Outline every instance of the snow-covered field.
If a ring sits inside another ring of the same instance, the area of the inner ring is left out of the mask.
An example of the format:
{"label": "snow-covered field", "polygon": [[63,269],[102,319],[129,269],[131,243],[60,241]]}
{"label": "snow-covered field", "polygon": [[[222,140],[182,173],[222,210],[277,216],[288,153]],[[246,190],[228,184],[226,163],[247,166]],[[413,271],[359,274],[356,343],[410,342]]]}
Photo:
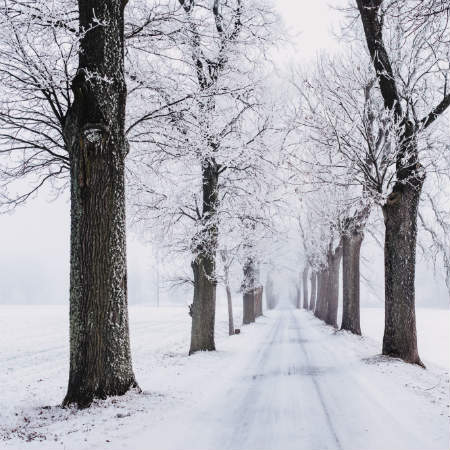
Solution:
{"label": "snow-covered field", "polygon": [[[417,328],[419,352],[424,363],[430,362],[439,365],[443,367],[450,368],[450,309],[417,308]],[[366,335],[380,342],[382,341],[384,326],[384,309],[380,308],[362,308],[361,313],[361,322],[362,332]]]}
{"label": "snow-covered field", "polygon": [[[362,309],[362,327],[369,337],[360,338],[332,330],[306,312],[287,309],[270,312],[254,325],[243,327],[240,335],[227,337],[226,309],[219,308],[217,320],[217,351],[187,356],[190,322],[186,307],[130,307],[130,319],[134,366],[143,394],[131,393],[121,398],[111,398],[83,411],[63,410],[58,405],[65,393],[68,371],[68,310],[63,306],[0,306],[0,385],[0,449],[36,448],[43,449],[197,449],[325,449],[449,449],[449,310],[417,310],[420,352],[428,370],[378,356],[383,323],[383,309]],[[235,319],[237,324],[242,323],[239,309]]]}

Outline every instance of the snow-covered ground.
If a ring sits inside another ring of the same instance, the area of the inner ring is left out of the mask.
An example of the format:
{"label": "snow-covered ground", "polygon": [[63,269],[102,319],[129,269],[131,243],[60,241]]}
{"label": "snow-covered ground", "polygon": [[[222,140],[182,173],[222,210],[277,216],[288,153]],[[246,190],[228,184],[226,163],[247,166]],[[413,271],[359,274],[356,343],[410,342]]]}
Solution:
{"label": "snow-covered ground", "polygon": [[[425,364],[429,362],[448,368],[450,367],[450,309],[417,308],[417,328],[419,352]],[[362,332],[380,342],[382,341],[384,326],[384,308],[362,308],[361,313],[361,322]]]}
{"label": "snow-covered ground", "polygon": [[[51,306],[0,306],[0,448],[81,449],[247,449],[441,449],[449,449],[449,373],[448,364],[449,342],[449,310],[418,310],[418,321],[420,354],[428,366],[427,370],[378,356],[381,344],[371,337],[360,338],[332,330],[306,312],[282,309],[268,313],[254,325],[243,327],[240,335],[227,337],[226,309],[219,308],[217,320],[217,351],[187,356],[190,322],[186,307],[132,307],[130,313],[134,368],[144,394],[131,393],[121,398],[112,398],[98,403],[88,410],[78,411],[57,407],[65,393],[68,370],[68,308]],[[362,326],[367,335],[380,339],[382,334],[383,310],[363,309]],[[240,311],[236,311],[236,324],[241,322]]]}

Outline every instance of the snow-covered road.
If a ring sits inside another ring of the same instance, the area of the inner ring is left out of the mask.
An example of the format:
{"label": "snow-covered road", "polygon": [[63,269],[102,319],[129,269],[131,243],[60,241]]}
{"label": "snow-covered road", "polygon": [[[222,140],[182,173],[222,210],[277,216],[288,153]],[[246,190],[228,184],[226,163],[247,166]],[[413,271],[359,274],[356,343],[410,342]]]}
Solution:
{"label": "snow-covered road", "polygon": [[[131,307],[132,346],[136,375],[144,394],[130,393],[125,396],[98,402],[86,410],[61,409],[58,405],[65,392],[68,360],[66,309],[51,307],[34,308],[2,307],[0,317],[0,325],[5,331],[0,346],[0,449],[34,449],[99,450],[103,449],[196,450],[263,450],[313,450],[336,449],[378,450],[449,449],[449,370],[430,364],[427,370],[377,355],[381,345],[370,338],[361,338],[329,328],[308,312],[287,308],[268,312],[254,324],[243,327],[240,335],[227,337],[226,311],[219,308],[216,322],[217,352],[203,352],[187,357],[190,321],[185,308],[169,307],[163,308]],[[236,310],[236,323],[240,322],[240,311]]]}
{"label": "snow-covered road", "polygon": [[400,385],[397,377],[390,377],[388,373],[373,370],[380,357],[362,361],[340,343],[336,345],[334,333],[323,332],[325,327],[308,313],[285,309],[277,312],[261,344],[248,355],[248,366],[231,383],[212,393],[190,418],[178,421],[180,427],[175,434],[163,428],[157,440],[169,449],[286,449],[379,449],[409,449],[449,449],[448,418]]}

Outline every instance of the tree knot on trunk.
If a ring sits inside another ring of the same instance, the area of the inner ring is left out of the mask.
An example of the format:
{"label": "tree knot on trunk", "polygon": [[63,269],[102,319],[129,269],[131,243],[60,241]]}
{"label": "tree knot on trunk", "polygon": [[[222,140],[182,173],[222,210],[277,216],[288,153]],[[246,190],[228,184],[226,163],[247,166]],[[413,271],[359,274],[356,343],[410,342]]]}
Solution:
{"label": "tree knot on trunk", "polygon": [[101,123],[87,123],[82,126],[79,135],[79,144],[81,156],[81,165],[79,173],[79,187],[90,186],[92,176],[95,171],[95,163],[96,157],[104,157],[110,135],[109,127]]}
{"label": "tree knot on trunk", "polygon": [[95,148],[102,149],[103,145],[108,139],[110,135],[109,128],[105,124],[99,123],[86,123],[81,130],[81,136],[84,146],[92,146],[95,150]]}

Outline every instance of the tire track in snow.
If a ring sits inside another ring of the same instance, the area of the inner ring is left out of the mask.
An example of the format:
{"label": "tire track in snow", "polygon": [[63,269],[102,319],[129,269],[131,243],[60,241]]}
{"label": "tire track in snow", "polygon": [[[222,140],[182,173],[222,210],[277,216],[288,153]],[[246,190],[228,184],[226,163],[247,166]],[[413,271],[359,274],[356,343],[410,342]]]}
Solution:
{"label": "tire track in snow", "polygon": [[[341,450],[342,446],[335,427],[332,421],[331,416],[326,404],[324,397],[317,379],[317,370],[309,372],[314,386],[326,419],[327,424],[336,444],[336,449]],[[309,358],[309,356],[305,348],[305,341],[303,338],[301,331],[301,327],[298,326],[298,323],[291,309],[289,318],[291,323],[294,323],[295,327],[294,327],[299,337],[300,348],[304,357],[308,367],[312,368],[313,366]]]}
{"label": "tire track in snow", "polygon": [[[260,387],[259,384],[251,382],[249,390],[245,394],[235,411],[240,413],[238,419],[239,419],[238,424],[234,431],[233,435],[229,437],[225,445],[224,449],[235,449],[237,443],[241,444],[245,444],[248,434],[248,427],[250,422],[247,405],[253,404]],[[268,335],[269,337],[265,343],[264,347],[257,349],[256,367],[261,367],[264,363],[272,349],[271,346],[281,327],[281,320],[277,319],[272,326]],[[256,380],[257,374],[251,375],[252,380]]]}
{"label": "tire track in snow", "polygon": [[[437,417],[424,410],[423,400],[400,388],[398,379],[368,368],[351,346],[352,339],[337,335],[310,314],[289,309],[281,309],[270,313],[266,324],[254,324],[265,328],[251,344],[246,343],[230,361],[232,371],[225,370],[206,388],[207,396],[192,409],[192,414],[183,424],[175,436],[170,428],[162,433],[166,450],[275,450],[389,450],[393,448],[400,450],[422,450],[427,447],[442,450],[442,418],[435,424]],[[435,440],[426,445],[427,438]],[[173,418],[166,425],[173,424]]]}
{"label": "tire track in snow", "polygon": [[[291,441],[289,448],[293,445],[297,448],[309,448],[304,442],[314,443],[317,448],[342,450],[341,445],[317,379],[321,371],[310,362],[304,346],[307,341],[302,337],[292,310],[280,310],[263,346],[258,351],[255,361],[248,366],[247,373],[239,384],[246,391],[239,394],[240,389],[234,394],[241,399],[234,407],[229,421],[234,420],[235,426],[233,433],[218,441],[227,443],[222,447],[231,450],[251,448],[261,449],[278,448],[287,436],[296,437],[295,441]],[[315,408],[316,423],[309,423],[308,418],[308,411],[311,407]],[[288,382],[291,387],[290,394],[286,395]],[[294,339],[289,335],[294,330]],[[233,427],[228,426],[227,431]]]}
{"label": "tire track in snow", "polygon": [[353,341],[354,337],[339,333],[337,335],[320,321],[304,311],[296,311],[293,315],[297,323],[297,329],[300,336],[308,336],[309,341],[302,348],[306,358],[318,368],[333,368],[333,370],[325,370],[316,380],[335,430],[338,432],[341,446],[346,449],[381,449],[422,450],[426,448],[442,448],[439,435],[444,428],[439,429],[442,418],[433,410],[427,412],[422,398],[404,389],[401,380],[367,365],[360,358],[347,344],[348,340]]}

